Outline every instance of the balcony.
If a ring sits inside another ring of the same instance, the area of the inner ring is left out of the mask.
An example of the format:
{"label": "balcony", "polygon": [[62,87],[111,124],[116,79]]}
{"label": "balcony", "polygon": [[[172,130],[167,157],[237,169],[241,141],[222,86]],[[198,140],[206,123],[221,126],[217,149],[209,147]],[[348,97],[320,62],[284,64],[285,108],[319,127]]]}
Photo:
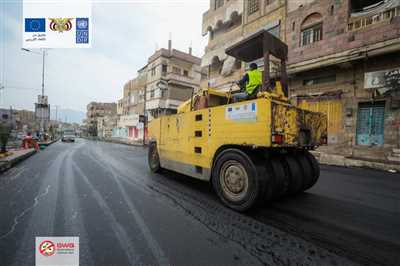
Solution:
{"label": "balcony", "polygon": [[217,29],[221,27],[222,25],[227,23],[243,13],[243,0],[232,0],[230,1],[225,1],[225,4],[221,7],[220,7],[215,10],[211,8],[206,12],[203,15],[202,32],[203,36],[207,35],[208,31]]}
{"label": "balcony", "polygon": [[213,39],[209,41],[208,45],[206,47],[205,51],[206,53],[222,46],[226,46],[226,42],[231,44],[233,43],[241,37],[242,32],[242,28],[240,27],[236,27],[234,28],[226,31],[222,31],[215,34]]}
{"label": "balcony", "polygon": [[175,81],[181,82],[187,85],[187,84],[191,84],[193,85],[197,84],[195,79],[193,78],[195,77],[180,75],[181,74],[171,73],[173,72],[166,74],[166,80],[167,78],[168,82]]}
{"label": "balcony", "polygon": [[350,32],[358,31],[361,30],[366,29],[375,25],[382,25],[389,24],[394,17],[400,16],[400,6],[394,7],[390,7],[384,8],[377,8],[373,10],[368,12],[364,12],[352,13],[349,19],[347,30]]}

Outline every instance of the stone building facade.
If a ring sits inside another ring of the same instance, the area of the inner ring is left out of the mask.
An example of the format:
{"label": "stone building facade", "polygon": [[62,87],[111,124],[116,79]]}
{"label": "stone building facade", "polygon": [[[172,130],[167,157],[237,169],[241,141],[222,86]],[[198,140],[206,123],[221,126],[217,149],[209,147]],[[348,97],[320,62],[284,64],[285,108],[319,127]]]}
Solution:
{"label": "stone building facade", "polygon": [[137,71],[137,77],[129,81],[124,85],[123,92],[123,97],[120,101],[122,105],[122,115],[117,127],[114,131],[114,136],[137,140],[142,139],[146,131],[142,122],[139,121],[139,116],[144,114],[146,108],[146,114],[149,120],[162,115],[175,113],[179,105],[191,97],[192,93],[198,90],[202,73],[200,65],[201,59],[193,55],[190,47],[187,53],[172,48],[172,41],[170,40],[168,44],[168,49],[163,48],[156,51],[153,55],[149,57],[146,65]]}
{"label": "stone building facade", "polygon": [[112,116],[116,115],[117,111],[117,104],[115,103],[108,103],[92,102],[87,105],[87,111],[86,124],[88,132],[88,135],[93,136],[98,136],[98,118],[102,118],[106,116]]}
{"label": "stone building facade", "polygon": [[[210,9],[203,14],[202,30],[203,36],[208,35],[209,39],[202,61],[202,66],[207,73],[207,77],[201,83],[202,87],[210,87],[222,90],[229,90],[232,85],[232,81],[239,80],[246,70],[248,65],[241,62],[225,54],[225,49],[234,43],[261,29],[265,29],[285,41],[285,27],[286,1],[282,0],[232,0],[228,1],[218,0],[210,0]],[[263,60],[257,60],[258,65],[263,67]]]}
{"label": "stone building facade", "polygon": [[162,115],[175,113],[179,105],[190,98],[193,93],[198,90],[202,73],[200,67],[201,59],[193,55],[190,47],[188,53],[177,50],[172,48],[172,42],[169,40],[168,49],[163,48],[158,50],[148,59],[147,70],[146,93],[146,109],[149,113],[150,117],[157,117]]}
{"label": "stone building facade", "polygon": [[[210,8],[203,16],[203,34],[210,36],[201,65],[207,70],[207,78],[202,81],[202,86],[209,86],[224,90],[229,89],[232,81],[238,80],[247,68],[247,64],[235,61],[223,52],[228,46],[261,29],[266,29],[288,44],[289,52],[288,72],[289,76],[290,99],[294,103],[305,108],[326,113],[328,118],[328,146],[323,148],[328,152],[337,153],[349,156],[385,160],[389,159],[393,149],[400,146],[400,0],[306,0],[290,1],[268,0],[254,0],[236,1],[210,0]],[[261,67],[263,61],[257,61]]]}
{"label": "stone building facade", "polygon": [[400,142],[400,1],[321,0],[317,1],[305,0],[301,1],[288,1],[288,11],[286,21],[286,38],[289,49],[289,66],[291,98],[305,108],[326,113],[328,117],[328,151],[355,157],[386,160],[391,154],[392,148],[399,148]]}

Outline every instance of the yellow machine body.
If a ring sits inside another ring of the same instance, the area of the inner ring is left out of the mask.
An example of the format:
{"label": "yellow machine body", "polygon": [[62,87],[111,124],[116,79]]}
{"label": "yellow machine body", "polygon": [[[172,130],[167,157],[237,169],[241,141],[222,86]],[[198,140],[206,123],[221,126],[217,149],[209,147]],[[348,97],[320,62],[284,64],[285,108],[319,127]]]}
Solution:
{"label": "yellow machine body", "polygon": [[[230,93],[219,92],[211,89],[201,91],[197,96],[208,97],[209,101],[208,107],[193,110],[193,99],[182,104],[178,109],[178,114],[161,117],[153,120],[149,124],[149,140],[156,143],[160,160],[161,167],[185,174],[199,179],[210,180],[213,163],[217,153],[227,147],[244,147],[254,149],[312,149],[322,144],[326,138],[327,126],[325,115],[301,109],[291,105],[279,92],[279,85],[275,93],[263,92],[258,94],[258,98],[251,100],[230,104]],[[225,104],[219,104],[225,100]]]}

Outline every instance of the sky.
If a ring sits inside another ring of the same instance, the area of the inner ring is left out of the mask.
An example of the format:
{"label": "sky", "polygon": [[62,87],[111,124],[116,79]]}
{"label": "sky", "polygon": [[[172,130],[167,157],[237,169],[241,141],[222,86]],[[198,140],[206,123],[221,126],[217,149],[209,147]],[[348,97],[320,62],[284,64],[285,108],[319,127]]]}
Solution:
{"label": "sky", "polygon": [[[201,35],[202,15],[208,8],[209,0],[127,0],[121,1],[92,1],[92,47],[85,49],[50,49],[46,58],[45,93],[49,98],[49,102],[52,107],[57,106],[61,109],[71,109],[86,112],[86,106],[90,101],[115,102],[122,97],[123,85],[129,80],[135,77],[138,70],[145,65],[149,56],[153,54],[156,48],[167,48],[169,36],[171,36],[173,48],[188,51],[188,47],[192,44],[194,55],[202,57],[207,39]],[[33,110],[37,97],[41,92],[41,76],[42,60],[40,55],[22,51],[22,0],[0,0],[0,85],[6,86],[0,95],[0,107]]]}

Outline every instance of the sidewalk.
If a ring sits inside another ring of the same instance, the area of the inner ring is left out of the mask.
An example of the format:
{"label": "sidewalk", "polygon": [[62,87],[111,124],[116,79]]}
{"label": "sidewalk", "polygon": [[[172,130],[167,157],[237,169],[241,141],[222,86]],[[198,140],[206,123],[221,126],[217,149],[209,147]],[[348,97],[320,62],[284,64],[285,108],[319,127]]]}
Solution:
{"label": "sidewalk", "polygon": [[361,159],[348,157],[340,155],[330,154],[324,152],[316,151],[311,151],[311,152],[321,164],[332,165],[336,166],[349,167],[359,167],[375,169],[393,172],[394,171],[400,172],[400,163],[382,161],[369,159]]}
{"label": "sidewalk", "polygon": [[0,159],[0,173],[1,173],[7,170],[36,153],[36,150],[34,149],[28,149],[24,150],[13,150],[11,155]]}

